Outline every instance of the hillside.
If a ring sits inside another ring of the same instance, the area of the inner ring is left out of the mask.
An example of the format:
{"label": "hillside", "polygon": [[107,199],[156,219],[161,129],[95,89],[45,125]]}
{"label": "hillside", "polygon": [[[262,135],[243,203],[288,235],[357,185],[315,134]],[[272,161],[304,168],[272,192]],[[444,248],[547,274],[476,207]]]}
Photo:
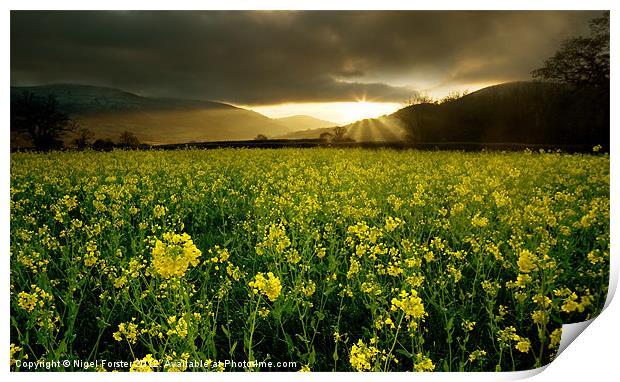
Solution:
{"label": "hillside", "polygon": [[540,82],[512,82],[485,88],[454,101],[438,105],[434,104],[413,105],[398,111],[391,116],[402,122],[415,142],[471,142],[494,143],[522,143],[560,145],[582,144],[591,145],[609,145],[609,101],[604,92],[591,89],[575,90],[562,85]]}
{"label": "hillside", "polygon": [[332,122],[315,118],[310,116],[304,115],[295,115],[293,116],[279,118],[275,119],[278,123],[285,127],[291,132],[303,131],[313,129],[319,129],[333,127],[339,124]]}
{"label": "hillside", "polygon": [[[541,82],[513,82],[487,87],[456,100],[440,104],[419,104],[403,108],[388,116],[359,121],[345,126],[347,132],[345,136],[359,142],[391,142],[406,139],[416,143],[468,142],[561,145],[609,145],[609,97],[603,92],[591,89],[575,90],[561,85]],[[286,138],[314,139],[330,129],[317,129],[286,134]]]}
{"label": "hillside", "polygon": [[280,135],[290,131],[289,128],[259,113],[218,102],[144,97],[117,89],[82,85],[63,84],[29,87],[11,87],[11,98],[16,97],[22,92],[29,92],[40,96],[55,95],[58,101],[60,109],[69,114],[81,127],[91,130],[97,138],[108,138],[115,140],[124,131],[129,131],[135,134],[141,142],[153,144],[167,144],[197,141],[234,140],[252,139],[259,134],[270,136]]}
{"label": "hillside", "polygon": [[[561,85],[539,82],[514,82],[487,87],[456,100],[440,104],[422,104],[405,107],[390,115],[358,121],[345,126],[347,137],[359,142],[396,142],[407,140],[417,143],[467,142],[560,145],[609,145],[609,94],[596,90],[573,90]],[[10,88],[12,98],[25,91],[42,96],[53,94],[58,98],[60,109],[66,112],[82,127],[95,132],[95,138],[109,138],[115,141],[123,131],[129,131],[135,134],[141,142],[151,144],[170,144],[194,142],[249,140],[262,133],[270,138],[295,139],[318,139],[323,132],[331,132],[335,123],[301,115],[277,119],[271,119],[258,113],[219,102],[144,97],[116,89],[81,85],[50,85],[46,86]],[[12,133],[12,147],[21,144]]]}
{"label": "hillside", "polygon": [[322,133],[327,132],[331,132],[335,127],[323,127],[325,128],[308,129],[299,131],[294,131],[275,138],[281,139],[318,139]]}
{"label": "hillside", "polygon": [[[405,138],[406,132],[399,120],[389,116],[384,116],[377,118],[360,120],[344,126],[346,130],[346,137],[354,140],[357,142],[397,142],[401,141]],[[315,129],[309,129],[301,131],[297,131],[283,135],[278,138],[287,139],[319,139],[320,135],[326,132],[333,132],[335,126]]]}

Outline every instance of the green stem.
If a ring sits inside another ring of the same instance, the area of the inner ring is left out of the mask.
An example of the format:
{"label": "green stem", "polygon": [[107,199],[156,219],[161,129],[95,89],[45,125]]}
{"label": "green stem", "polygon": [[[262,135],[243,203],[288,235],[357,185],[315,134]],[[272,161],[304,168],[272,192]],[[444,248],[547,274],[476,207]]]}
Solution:
{"label": "green stem", "polygon": [[396,333],[391,347],[386,359],[384,366],[384,372],[388,370],[387,369],[388,363],[395,347],[401,327],[402,322],[404,317],[404,313],[402,313],[398,324]]}

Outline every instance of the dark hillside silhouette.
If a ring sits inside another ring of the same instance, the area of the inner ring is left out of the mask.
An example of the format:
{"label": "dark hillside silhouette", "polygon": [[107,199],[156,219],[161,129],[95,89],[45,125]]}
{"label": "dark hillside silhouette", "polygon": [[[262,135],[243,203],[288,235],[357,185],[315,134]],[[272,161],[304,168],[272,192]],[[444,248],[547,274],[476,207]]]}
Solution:
{"label": "dark hillside silhouette", "polygon": [[558,145],[582,144],[591,145],[609,145],[609,114],[601,110],[599,93],[589,88],[578,89],[567,85],[541,82],[518,82],[492,86],[470,94],[455,101],[442,104],[422,104],[406,107],[393,114],[409,132],[411,140],[415,142],[470,142],[493,143],[524,143]]}

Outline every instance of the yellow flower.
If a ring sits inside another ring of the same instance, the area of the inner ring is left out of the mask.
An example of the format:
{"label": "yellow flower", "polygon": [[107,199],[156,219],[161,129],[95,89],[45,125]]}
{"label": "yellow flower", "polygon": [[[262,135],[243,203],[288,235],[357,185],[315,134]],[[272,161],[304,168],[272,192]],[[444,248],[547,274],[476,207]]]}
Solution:
{"label": "yellow flower", "polygon": [[468,357],[469,362],[474,362],[475,360],[483,357],[487,355],[486,351],[482,350],[476,350],[472,352]]}
{"label": "yellow flower", "polygon": [[[579,309],[580,305],[577,301],[578,297],[576,293],[572,292],[569,291],[570,294],[568,294],[564,302],[561,307],[561,310],[567,313],[569,313]],[[583,311],[583,309],[580,310]]]}
{"label": "yellow flower", "polygon": [[87,242],[86,251],[87,252],[84,256],[83,261],[84,259],[84,264],[88,267],[90,267],[96,264],[98,260],[100,253],[97,246],[96,242],[92,241]]}
{"label": "yellow flower", "polygon": [[271,224],[266,230],[263,240],[256,245],[255,250],[258,255],[262,255],[268,252],[277,256],[282,254],[287,248],[291,246],[291,242],[286,233],[286,230],[283,223],[279,223],[277,224]]}
{"label": "yellow flower", "polygon": [[487,294],[495,296],[501,287],[498,282],[494,282],[487,280],[481,281],[481,285],[483,289]]}
{"label": "yellow flower", "polygon": [[497,338],[500,343],[507,343],[511,341],[517,341],[521,338],[516,334],[516,329],[514,326],[510,326],[506,328],[498,331],[498,336]]}
{"label": "yellow flower", "polygon": [[352,367],[357,371],[366,371],[370,370],[379,351],[376,347],[367,345],[360,339],[357,343],[352,346],[349,360]]}
{"label": "yellow flower", "polygon": [[36,307],[42,308],[53,301],[53,296],[49,293],[39,287],[35,285],[31,285],[32,292],[30,293],[23,291],[18,294],[18,306],[28,312],[32,312]]}
{"label": "yellow flower", "polygon": [[517,277],[517,279],[515,285],[520,288],[524,288],[532,281],[532,277],[528,274],[519,274]]}
{"label": "yellow flower", "polygon": [[13,365],[17,362],[16,361],[14,357],[15,354],[21,352],[23,349],[21,347],[17,346],[13,343],[11,343],[10,346],[10,365]]}
{"label": "yellow flower", "polygon": [[302,285],[300,289],[303,294],[308,297],[312,296],[315,293],[316,289],[316,284],[311,280]]}
{"label": "yellow flower", "polygon": [[282,288],[281,283],[279,278],[274,276],[273,272],[268,272],[266,279],[261,271],[255,276],[254,281],[252,281],[248,284],[252,289],[255,294],[262,293],[268,297],[270,301],[275,301],[280,294]]}
{"label": "yellow flower", "polygon": [[180,234],[169,232],[163,235],[163,241],[156,240],[155,245],[152,251],[153,260],[152,261],[155,269],[163,278],[182,277],[185,273],[190,265],[195,266],[199,263],[198,259],[201,255],[201,251],[195,246],[190,236],[186,233]]}
{"label": "yellow flower", "polygon": [[480,213],[476,213],[472,218],[471,220],[471,224],[475,227],[481,227],[479,228],[486,227],[488,224],[488,218],[480,216]]}
{"label": "yellow flower", "polygon": [[300,262],[301,260],[301,256],[298,251],[294,248],[290,248],[286,253],[286,257],[287,261],[291,264],[296,264]]}
{"label": "yellow flower", "polygon": [[122,341],[123,335],[127,341],[131,344],[136,344],[138,337],[138,326],[132,322],[128,323],[120,323],[118,326],[118,331],[113,333],[113,338],[117,341]]}
{"label": "yellow flower", "polygon": [[525,353],[529,351],[530,347],[530,343],[529,339],[525,338],[520,338],[520,339],[515,346],[516,349],[521,352]]}
{"label": "yellow flower", "polygon": [[423,318],[427,315],[424,308],[424,305],[421,298],[418,296],[417,291],[413,290],[410,292],[402,291],[400,294],[400,299],[394,297],[391,301],[391,310],[394,311],[401,309],[405,314],[407,319],[413,318],[414,320],[418,320]]}
{"label": "yellow flower", "polygon": [[262,307],[263,308],[260,308],[258,312],[259,316],[264,318],[268,316],[270,312],[270,310],[266,308]]}
{"label": "yellow flower", "polygon": [[137,359],[133,361],[130,368],[130,372],[151,372],[155,369],[159,367],[160,362],[153,358],[152,354],[148,354],[142,359]]}
{"label": "yellow flower", "polygon": [[300,368],[299,372],[311,372],[309,365],[303,365],[301,369]]}
{"label": "yellow flower", "polygon": [[38,296],[34,293],[31,294],[24,291],[23,291],[18,294],[18,305],[23,309],[29,312],[33,311],[37,305]]}
{"label": "yellow flower", "polygon": [[540,294],[538,294],[532,297],[532,301],[537,304],[543,308],[547,308],[551,305],[552,301],[549,297],[544,296]]}
{"label": "yellow flower", "polygon": [[153,209],[153,214],[155,218],[159,218],[163,216],[164,216],[167,211],[167,208],[163,206],[159,205],[155,205]]}
{"label": "yellow flower", "polygon": [[167,320],[170,329],[165,333],[170,336],[173,335],[177,335],[182,338],[186,337],[188,333],[188,324],[186,320],[182,317],[177,320],[176,316],[170,316]]}
{"label": "yellow flower", "polygon": [[351,261],[349,269],[346,276],[350,279],[351,278],[360,271],[360,262],[355,259],[351,258]]}
{"label": "yellow flower", "polygon": [[528,273],[536,269],[537,265],[535,264],[536,258],[529,250],[526,249],[521,251],[519,258],[517,262],[519,269],[522,273]]}
{"label": "yellow flower", "polygon": [[414,365],[414,370],[417,372],[427,372],[435,370],[435,366],[430,358],[426,356],[421,353],[416,354],[416,362]]}
{"label": "yellow flower", "polygon": [[562,333],[562,329],[561,327],[556,329],[550,334],[550,341],[549,348],[553,348],[559,345],[561,340]]}
{"label": "yellow flower", "polygon": [[397,218],[387,217],[385,221],[385,231],[387,232],[391,232],[398,228],[403,222],[400,218],[396,217]]}
{"label": "yellow flower", "polygon": [[474,321],[465,320],[462,322],[462,326],[465,331],[468,332],[473,330],[476,324],[476,322]]}
{"label": "yellow flower", "polygon": [[531,315],[534,322],[540,325],[545,325],[548,321],[549,317],[547,313],[544,311],[540,310],[536,310]]}

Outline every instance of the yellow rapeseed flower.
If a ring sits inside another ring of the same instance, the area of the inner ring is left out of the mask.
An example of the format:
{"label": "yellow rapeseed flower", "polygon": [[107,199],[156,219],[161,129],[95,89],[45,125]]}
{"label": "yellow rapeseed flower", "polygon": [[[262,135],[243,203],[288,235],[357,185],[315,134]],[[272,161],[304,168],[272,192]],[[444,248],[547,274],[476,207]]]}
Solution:
{"label": "yellow rapeseed flower", "polygon": [[419,352],[416,356],[416,362],[414,365],[414,370],[417,372],[429,372],[434,370],[435,366],[430,358]]}
{"label": "yellow rapeseed flower", "polygon": [[530,347],[530,343],[529,339],[521,337],[515,346],[516,349],[521,352],[525,353],[529,351]]}
{"label": "yellow rapeseed flower", "polygon": [[159,361],[153,358],[152,354],[148,354],[142,359],[137,359],[133,361],[130,368],[130,372],[152,372],[159,367],[160,363]]}
{"label": "yellow rapeseed flower", "polygon": [[521,251],[517,264],[521,273],[529,273],[537,268],[536,262],[536,257],[528,250],[526,249]]}
{"label": "yellow rapeseed flower", "polygon": [[182,277],[186,272],[190,265],[195,266],[199,263],[198,259],[201,255],[201,251],[195,246],[190,236],[186,233],[180,234],[169,232],[163,235],[163,241],[156,240],[152,253],[153,258],[152,261],[156,272],[165,278],[178,277]]}
{"label": "yellow rapeseed flower", "polygon": [[357,343],[352,346],[349,361],[354,370],[359,371],[366,371],[371,370],[373,364],[379,351],[376,347],[367,345],[360,339]]}
{"label": "yellow rapeseed flower", "polygon": [[422,300],[418,295],[416,290],[412,290],[411,292],[402,291],[399,296],[401,298],[393,298],[391,301],[391,310],[396,312],[399,308],[404,312],[407,319],[413,318],[414,320],[418,320],[424,318],[426,314]]}
{"label": "yellow rapeseed flower", "polygon": [[275,301],[280,294],[282,288],[281,283],[279,278],[275,276],[272,272],[267,272],[267,279],[261,271],[255,276],[254,281],[252,281],[248,284],[255,294],[261,293],[267,296],[271,301]]}

